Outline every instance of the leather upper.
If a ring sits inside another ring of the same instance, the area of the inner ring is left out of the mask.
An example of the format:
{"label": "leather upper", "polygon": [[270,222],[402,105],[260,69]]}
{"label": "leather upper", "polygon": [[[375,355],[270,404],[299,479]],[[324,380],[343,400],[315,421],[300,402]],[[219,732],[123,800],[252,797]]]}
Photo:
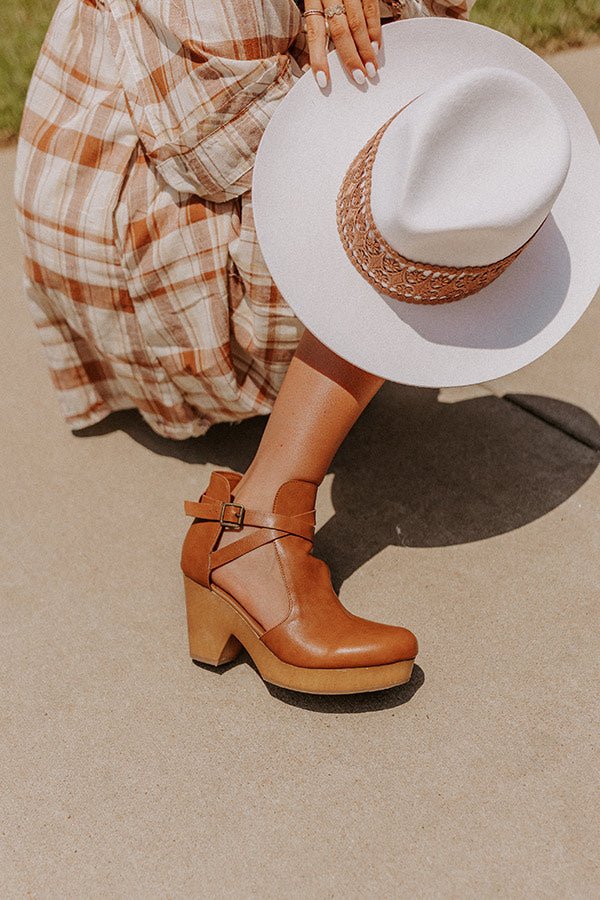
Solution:
{"label": "leather upper", "polygon": [[[312,529],[317,485],[304,481],[290,481],[281,486],[274,501],[272,513],[263,514],[267,525],[282,525],[287,519],[296,520],[301,532],[309,526],[311,538],[265,526],[255,534],[229,545],[224,556],[219,556],[223,551],[214,551],[223,526],[217,521],[195,518],[184,541],[181,564],[185,575],[210,588],[210,571],[264,543],[273,542],[289,603],[287,616],[277,625],[262,634],[260,639],[280,660],[296,666],[311,668],[347,668],[389,664],[416,657],[418,647],[415,636],[405,628],[378,623],[354,615],[345,609],[333,590],[328,567],[312,555]],[[235,473],[215,472],[199,504],[188,504],[188,513],[201,515],[204,502],[206,515],[221,516],[222,504],[232,503],[232,492],[241,477]],[[248,524],[258,524],[261,513],[249,511]],[[223,515],[226,522],[235,518],[236,512],[226,507]]]}

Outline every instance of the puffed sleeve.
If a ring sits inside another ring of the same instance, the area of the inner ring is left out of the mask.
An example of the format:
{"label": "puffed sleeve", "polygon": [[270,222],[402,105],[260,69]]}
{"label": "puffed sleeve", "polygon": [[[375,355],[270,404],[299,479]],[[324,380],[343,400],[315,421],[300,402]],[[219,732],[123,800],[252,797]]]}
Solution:
{"label": "puffed sleeve", "polygon": [[268,4],[257,0],[104,0],[107,13],[107,35],[116,62],[131,120],[148,159],[171,187],[217,202],[229,200],[249,190],[258,143],[274,110],[301,74],[289,50],[301,29],[301,16],[291,0]]}

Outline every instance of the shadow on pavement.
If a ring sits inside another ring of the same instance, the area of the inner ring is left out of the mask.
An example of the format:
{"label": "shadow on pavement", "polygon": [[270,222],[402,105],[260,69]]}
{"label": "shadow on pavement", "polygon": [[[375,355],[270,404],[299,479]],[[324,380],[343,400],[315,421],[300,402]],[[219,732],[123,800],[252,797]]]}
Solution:
{"label": "shadow on pavement", "polygon": [[[435,547],[468,543],[512,531],[541,517],[575,493],[594,472],[600,460],[600,425],[582,409],[554,399],[520,395],[518,403],[492,396],[447,403],[438,402],[436,390],[412,388],[386,383],[354,426],[333,461],[332,501],[336,514],[317,532],[315,554],[330,563],[335,588],[386,546]],[[242,472],[250,462],[259,443],[267,417],[254,418],[235,425],[215,425],[204,437],[178,442],[156,436],[135,411],[115,413],[101,423],[76,433],[84,437],[120,430],[155,453],[168,455],[192,464],[208,463]],[[552,425],[542,417],[540,410],[552,409]],[[587,434],[587,444],[572,437],[579,432]],[[568,434],[560,426],[561,421],[569,423]]]}
{"label": "shadow on pavement", "polygon": [[[332,502],[336,513],[318,532],[315,554],[331,562],[333,582],[338,589],[345,579],[386,546],[435,547],[468,543],[509,532],[540,518],[574,494],[594,472],[600,460],[598,452],[512,402],[489,396],[449,404],[437,402],[437,391],[386,385],[361,417],[333,462]],[[580,429],[600,440],[600,428],[593,418],[579,408],[553,400],[554,417],[574,423],[585,421]]]}

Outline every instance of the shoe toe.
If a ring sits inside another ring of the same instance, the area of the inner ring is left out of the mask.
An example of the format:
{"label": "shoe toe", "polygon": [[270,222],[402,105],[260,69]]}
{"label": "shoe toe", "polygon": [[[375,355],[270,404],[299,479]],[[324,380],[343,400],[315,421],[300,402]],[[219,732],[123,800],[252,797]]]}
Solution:
{"label": "shoe toe", "polygon": [[391,664],[400,661],[412,659],[418,654],[418,644],[415,635],[408,629],[398,626],[387,625],[364,619],[360,619],[361,628],[356,631],[359,639],[356,643],[337,648],[337,656],[344,659],[344,666],[371,666]]}

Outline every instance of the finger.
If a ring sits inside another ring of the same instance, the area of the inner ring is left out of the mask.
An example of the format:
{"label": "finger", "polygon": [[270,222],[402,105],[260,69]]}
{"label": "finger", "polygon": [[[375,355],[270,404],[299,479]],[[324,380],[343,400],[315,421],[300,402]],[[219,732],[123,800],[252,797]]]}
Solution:
{"label": "finger", "polygon": [[371,43],[371,37],[368,28],[363,5],[363,0],[345,0],[346,14],[347,23],[359,54],[366,69],[368,75],[372,77],[377,69],[376,54]]}
{"label": "finger", "polygon": [[[340,14],[335,14],[328,19],[330,35],[342,63],[356,83],[363,84],[367,75],[367,71],[359,53],[353,36],[348,24],[346,15]],[[371,58],[370,62],[373,67],[373,75],[375,70],[374,58],[374,52],[371,47]],[[334,9],[330,5],[329,9]]]}
{"label": "finger", "polygon": [[327,31],[325,16],[316,14],[318,12],[322,13],[322,6],[319,0],[309,0],[305,4],[305,10],[304,17],[305,21],[310,64],[315,78],[319,87],[323,88],[327,85],[330,76],[327,58]]}
{"label": "finger", "polygon": [[363,8],[369,37],[371,44],[376,43],[379,49],[381,46],[382,35],[381,18],[379,0],[363,0]]}

